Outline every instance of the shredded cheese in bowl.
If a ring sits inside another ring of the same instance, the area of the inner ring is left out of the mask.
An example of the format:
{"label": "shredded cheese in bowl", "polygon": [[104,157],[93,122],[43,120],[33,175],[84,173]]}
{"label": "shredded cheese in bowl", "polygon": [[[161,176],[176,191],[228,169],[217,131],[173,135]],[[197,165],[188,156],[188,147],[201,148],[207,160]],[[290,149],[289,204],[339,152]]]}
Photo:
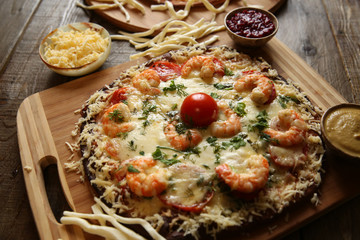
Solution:
{"label": "shredded cheese in bowl", "polygon": [[111,40],[107,31],[102,27],[96,24],[90,23],[74,23],[58,28],[45,37],[40,46],[39,52],[42,60],[52,70],[60,74],[68,76],[79,76],[87,74],[94,71],[104,63],[110,52]]}

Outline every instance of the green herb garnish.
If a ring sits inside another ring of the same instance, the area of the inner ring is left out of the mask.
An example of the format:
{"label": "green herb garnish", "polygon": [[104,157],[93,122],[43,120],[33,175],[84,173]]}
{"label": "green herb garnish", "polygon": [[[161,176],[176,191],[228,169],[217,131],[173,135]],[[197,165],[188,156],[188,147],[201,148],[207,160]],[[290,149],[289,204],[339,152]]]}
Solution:
{"label": "green herb garnish", "polygon": [[150,125],[150,121],[148,119],[148,115],[149,117],[150,113],[156,113],[157,109],[156,105],[153,105],[148,102],[150,101],[145,101],[143,104],[143,109],[142,116],[139,118],[137,119],[142,120],[146,120],[143,123],[143,127],[145,128]]}
{"label": "green herb garnish", "polygon": [[210,96],[215,99],[220,99],[220,97],[217,93],[212,92],[211,91]]}
{"label": "green herb garnish", "polygon": [[182,84],[175,84],[174,80],[172,80],[169,86],[170,87],[164,87],[163,90],[165,96],[167,96],[167,93],[170,92],[176,91],[177,95],[182,96],[184,97],[188,95],[188,93],[183,90],[187,88]]}
{"label": "green herb garnish", "polygon": [[131,165],[128,165],[127,171],[129,172],[136,173],[140,173],[140,171],[134,167],[134,166],[130,164]]}
{"label": "green herb garnish", "polygon": [[279,103],[282,108],[287,108],[287,103],[291,101],[292,101],[297,104],[301,103],[300,102],[296,97],[290,96],[279,95],[277,99]]}
{"label": "green herb garnish", "polygon": [[231,147],[231,148],[236,150],[240,148],[241,147],[246,145],[246,143],[243,136],[242,135],[238,135],[230,139],[230,141],[226,142],[222,142],[222,146],[223,146],[227,149]]}
{"label": "green herb garnish", "polygon": [[232,90],[233,88],[233,83],[222,83],[224,84],[220,83],[217,83],[213,84],[214,87],[219,90]]}
{"label": "green herb garnish", "polygon": [[258,121],[251,121],[254,123],[251,125],[249,125],[249,131],[255,131],[257,129],[258,131],[262,131],[267,128],[268,128],[268,120],[269,118],[267,112],[264,110],[260,112],[259,113],[256,117],[256,120]]}
{"label": "green herb garnish", "polygon": [[119,110],[115,109],[114,111],[109,113],[108,115],[109,119],[115,122],[120,123],[124,121],[124,116],[122,116],[121,112]]}
{"label": "green herb garnish", "polygon": [[233,108],[234,112],[239,116],[242,117],[246,115],[247,114],[245,110],[246,104],[242,102],[238,102]]}
{"label": "green herb garnish", "polygon": [[225,76],[233,76],[234,75],[233,71],[226,67],[225,66],[224,71]]}
{"label": "green herb garnish", "polygon": [[167,158],[167,154],[166,154],[160,150],[161,149],[157,147],[157,149],[152,153],[152,157],[156,160],[160,161],[166,165],[167,166],[173,165],[174,164],[179,162],[181,161],[175,158]]}
{"label": "green herb garnish", "polygon": [[131,151],[136,151],[137,147],[137,144],[136,146],[133,140],[131,140],[131,142],[130,140],[128,144]]}
{"label": "green herb garnish", "polygon": [[[176,131],[179,135],[184,134],[187,132],[187,128],[184,123],[180,122],[181,123],[177,123],[175,126],[175,129]],[[190,131],[189,133],[191,134]]]}

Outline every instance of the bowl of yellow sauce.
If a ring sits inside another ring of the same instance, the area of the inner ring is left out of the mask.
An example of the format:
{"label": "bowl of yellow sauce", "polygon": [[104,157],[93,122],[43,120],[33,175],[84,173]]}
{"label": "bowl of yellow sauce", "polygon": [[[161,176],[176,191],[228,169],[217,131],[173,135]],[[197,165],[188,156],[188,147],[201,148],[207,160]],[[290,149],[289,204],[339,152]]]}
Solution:
{"label": "bowl of yellow sauce", "polygon": [[339,156],[351,159],[355,159],[360,161],[360,105],[356,104],[348,103],[344,103],[332,107],[327,110],[323,115],[321,121],[321,128],[322,134],[326,144],[330,151],[333,151]]}

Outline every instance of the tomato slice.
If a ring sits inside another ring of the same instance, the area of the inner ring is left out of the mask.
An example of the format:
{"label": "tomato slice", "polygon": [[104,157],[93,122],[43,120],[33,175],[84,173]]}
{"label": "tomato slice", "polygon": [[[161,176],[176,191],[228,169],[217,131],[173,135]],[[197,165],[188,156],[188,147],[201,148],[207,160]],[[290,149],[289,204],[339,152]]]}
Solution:
{"label": "tomato slice", "polygon": [[171,201],[169,198],[162,197],[162,195],[160,195],[160,200],[165,204],[173,207],[180,210],[188,212],[200,213],[205,206],[209,203],[212,198],[214,194],[214,192],[212,191],[208,191],[204,196],[202,201],[200,202],[195,203],[191,205],[186,205],[176,202]]}
{"label": "tomato slice", "polygon": [[127,95],[128,87],[122,87],[124,88],[117,89],[112,95],[110,100],[110,104],[113,105],[118,103],[127,99]]}
{"label": "tomato slice", "polygon": [[206,171],[202,168],[196,165],[187,163],[181,163],[170,166],[168,170],[172,173],[170,182],[169,187],[163,194],[159,195],[159,199],[165,204],[173,207],[180,210],[190,212],[194,212],[199,213],[209,203],[212,198],[214,194],[211,186],[212,184],[212,174]]}
{"label": "tomato slice", "polygon": [[269,146],[269,150],[270,156],[273,162],[277,165],[284,168],[295,168],[298,166],[302,165],[307,160],[307,156],[308,148],[306,144],[301,144],[297,145],[288,147],[275,146],[271,145]]}
{"label": "tomato slice", "polygon": [[178,65],[174,63],[166,61],[157,61],[149,68],[156,70],[160,77],[161,81],[167,82],[165,81],[167,81],[175,78],[181,74],[181,67]]}
{"label": "tomato slice", "polygon": [[183,102],[180,110],[180,114],[182,121],[186,124],[190,126],[199,127],[205,127],[209,125],[213,122],[217,120],[218,116],[218,108],[217,103],[212,97],[205,93],[195,93],[186,97]]}

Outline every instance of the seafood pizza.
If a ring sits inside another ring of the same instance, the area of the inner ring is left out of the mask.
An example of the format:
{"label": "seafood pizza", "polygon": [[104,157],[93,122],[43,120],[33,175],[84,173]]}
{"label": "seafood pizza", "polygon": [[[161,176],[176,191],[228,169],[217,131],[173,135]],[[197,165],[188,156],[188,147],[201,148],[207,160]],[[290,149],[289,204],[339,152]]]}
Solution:
{"label": "seafood pizza", "polygon": [[[306,96],[289,80],[284,80],[264,59],[251,57],[224,46],[214,47],[194,47],[168,53],[139,66],[135,66],[120,74],[118,79],[93,94],[83,106],[78,124],[78,145],[81,152],[81,166],[96,195],[119,215],[126,218],[146,220],[165,239],[198,239],[209,237],[235,229],[241,231],[252,224],[276,216],[289,206],[303,199],[317,201],[316,189],[320,185],[323,150],[319,129],[320,110],[313,106]],[[134,229],[145,237],[149,237],[145,230],[136,225]]]}

